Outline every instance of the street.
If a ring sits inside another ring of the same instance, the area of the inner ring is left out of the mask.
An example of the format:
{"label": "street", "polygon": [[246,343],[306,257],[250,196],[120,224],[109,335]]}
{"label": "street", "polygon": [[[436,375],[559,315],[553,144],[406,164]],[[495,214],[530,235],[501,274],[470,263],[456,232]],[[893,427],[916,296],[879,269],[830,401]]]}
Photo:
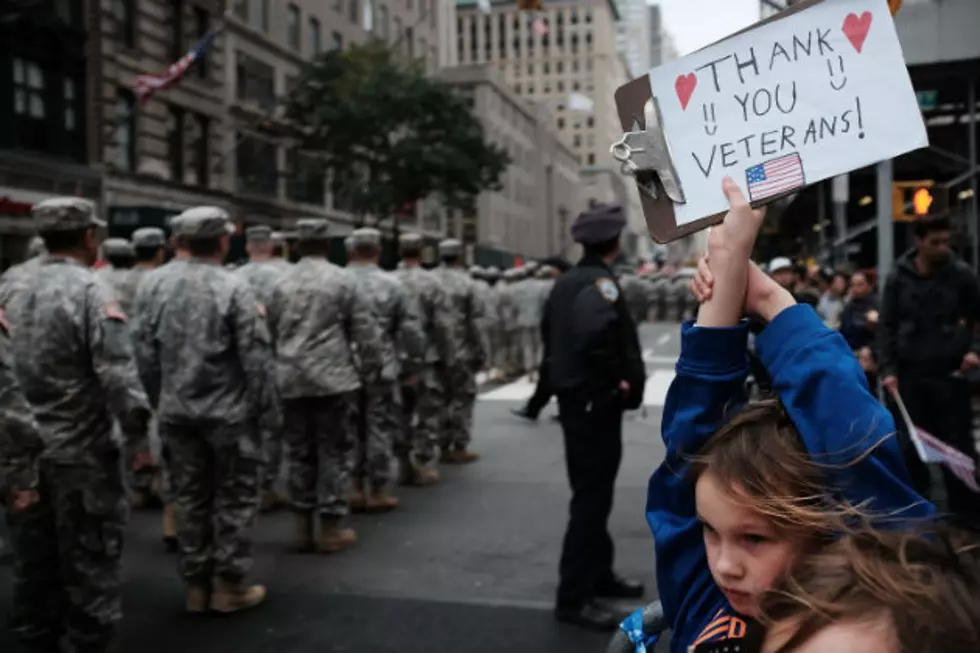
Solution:
{"label": "street", "polygon": [[[428,653],[433,651],[498,652],[502,650],[584,652],[604,651],[609,637],[558,624],[552,617],[559,554],[569,499],[559,425],[550,419],[556,407],[548,406],[537,424],[529,424],[510,414],[532,390],[526,381],[485,390],[475,408],[474,447],[483,459],[470,467],[442,467],[443,482],[430,489],[397,488],[403,507],[388,515],[353,518],[360,542],[354,550],[332,557],[291,553],[292,521],[287,511],[261,517],[255,531],[255,579],[268,585],[269,601],[257,609],[236,616],[192,618],[183,613],[184,590],[176,572],[176,558],[164,553],[159,537],[159,512],[139,511],[132,515],[124,559],[124,619],[121,625],[118,650],[124,653],[295,653],[313,651]],[[648,373],[645,417],[640,410],[626,416],[624,456],[610,528],[617,547],[617,571],[646,582],[649,600],[655,599],[653,542],[644,518],[646,485],[650,474],[663,457],[658,424],[679,346],[677,324],[643,325],[641,336]],[[0,567],[0,608],[5,614],[10,608],[11,569]],[[9,631],[0,628],[0,651],[16,650]]]}

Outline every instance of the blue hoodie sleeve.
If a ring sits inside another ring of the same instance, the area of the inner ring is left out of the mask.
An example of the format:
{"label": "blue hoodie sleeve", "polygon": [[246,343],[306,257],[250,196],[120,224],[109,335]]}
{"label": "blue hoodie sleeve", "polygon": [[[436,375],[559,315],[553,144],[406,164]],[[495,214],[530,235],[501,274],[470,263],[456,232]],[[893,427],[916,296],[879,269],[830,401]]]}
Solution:
{"label": "blue hoodie sleeve", "polygon": [[748,323],[728,328],[703,328],[687,323],[682,326],[681,354],[676,367],[676,376],[667,395],[662,420],[662,434],[666,449],[665,460],[652,476],[648,485],[647,518],[655,539],[658,588],[666,617],[672,628],[672,650],[681,650],[694,640],[698,631],[719,608],[728,604],[710,576],[706,558],[701,527],[696,514],[694,487],[687,477],[688,465],[687,456],[697,452],[725,421],[725,416],[745,403],[744,385],[749,369],[747,348]]}
{"label": "blue hoodie sleeve", "polygon": [[[840,496],[855,505],[866,501],[872,513],[904,519],[931,516],[934,512],[934,507],[913,490],[895,436],[895,425],[891,414],[869,391],[864,373],[843,337],[838,333],[824,326],[809,306],[797,305],[781,312],[756,339],[757,353],[771,376],[773,385],[813,460],[826,465],[832,486],[838,489]],[[860,458],[871,446],[879,443],[867,457]]]}

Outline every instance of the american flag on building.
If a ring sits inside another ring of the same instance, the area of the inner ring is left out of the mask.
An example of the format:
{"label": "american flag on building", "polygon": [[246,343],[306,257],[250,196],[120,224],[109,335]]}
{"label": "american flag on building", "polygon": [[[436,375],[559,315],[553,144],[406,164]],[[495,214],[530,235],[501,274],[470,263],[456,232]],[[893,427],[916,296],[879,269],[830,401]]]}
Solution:
{"label": "american flag on building", "polygon": [[752,202],[781,195],[795,189],[805,186],[805,177],[801,157],[797,152],[748,168],[746,172],[749,195]]}
{"label": "american flag on building", "polygon": [[145,102],[152,94],[169,86],[179,80],[193,65],[197,61],[203,57],[213,42],[215,37],[223,27],[223,23],[211,29],[180,59],[171,65],[163,75],[147,74],[141,75],[136,78],[134,85],[134,92],[139,102]]}
{"label": "american flag on building", "polygon": [[543,15],[538,15],[532,24],[532,28],[535,34],[542,36],[546,35],[550,32],[546,21]]}

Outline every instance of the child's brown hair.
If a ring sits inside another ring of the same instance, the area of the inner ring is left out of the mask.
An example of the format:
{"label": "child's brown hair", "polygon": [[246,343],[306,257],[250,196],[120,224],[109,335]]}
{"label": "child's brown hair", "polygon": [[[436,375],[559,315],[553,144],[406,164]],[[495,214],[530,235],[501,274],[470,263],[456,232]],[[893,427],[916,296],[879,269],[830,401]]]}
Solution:
{"label": "child's brown hair", "polygon": [[975,653],[980,650],[980,540],[976,534],[939,525],[906,533],[876,530],[866,525],[822,548],[820,552],[798,558],[779,583],[762,600],[763,622],[770,626],[790,626],[792,634],[776,653],[787,653],[804,644],[825,627],[838,622],[868,623],[884,618],[893,630],[899,649],[889,653]]}

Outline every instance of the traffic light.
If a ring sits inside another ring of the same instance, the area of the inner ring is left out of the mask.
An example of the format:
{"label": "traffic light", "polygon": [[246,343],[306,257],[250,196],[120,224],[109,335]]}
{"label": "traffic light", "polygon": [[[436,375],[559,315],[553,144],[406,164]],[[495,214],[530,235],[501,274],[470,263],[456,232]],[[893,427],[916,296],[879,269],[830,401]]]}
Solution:
{"label": "traffic light", "polygon": [[948,212],[949,208],[948,188],[944,186],[936,186],[934,181],[930,180],[909,182],[894,182],[893,187],[893,220],[901,222],[913,222],[921,218],[945,216]]}

